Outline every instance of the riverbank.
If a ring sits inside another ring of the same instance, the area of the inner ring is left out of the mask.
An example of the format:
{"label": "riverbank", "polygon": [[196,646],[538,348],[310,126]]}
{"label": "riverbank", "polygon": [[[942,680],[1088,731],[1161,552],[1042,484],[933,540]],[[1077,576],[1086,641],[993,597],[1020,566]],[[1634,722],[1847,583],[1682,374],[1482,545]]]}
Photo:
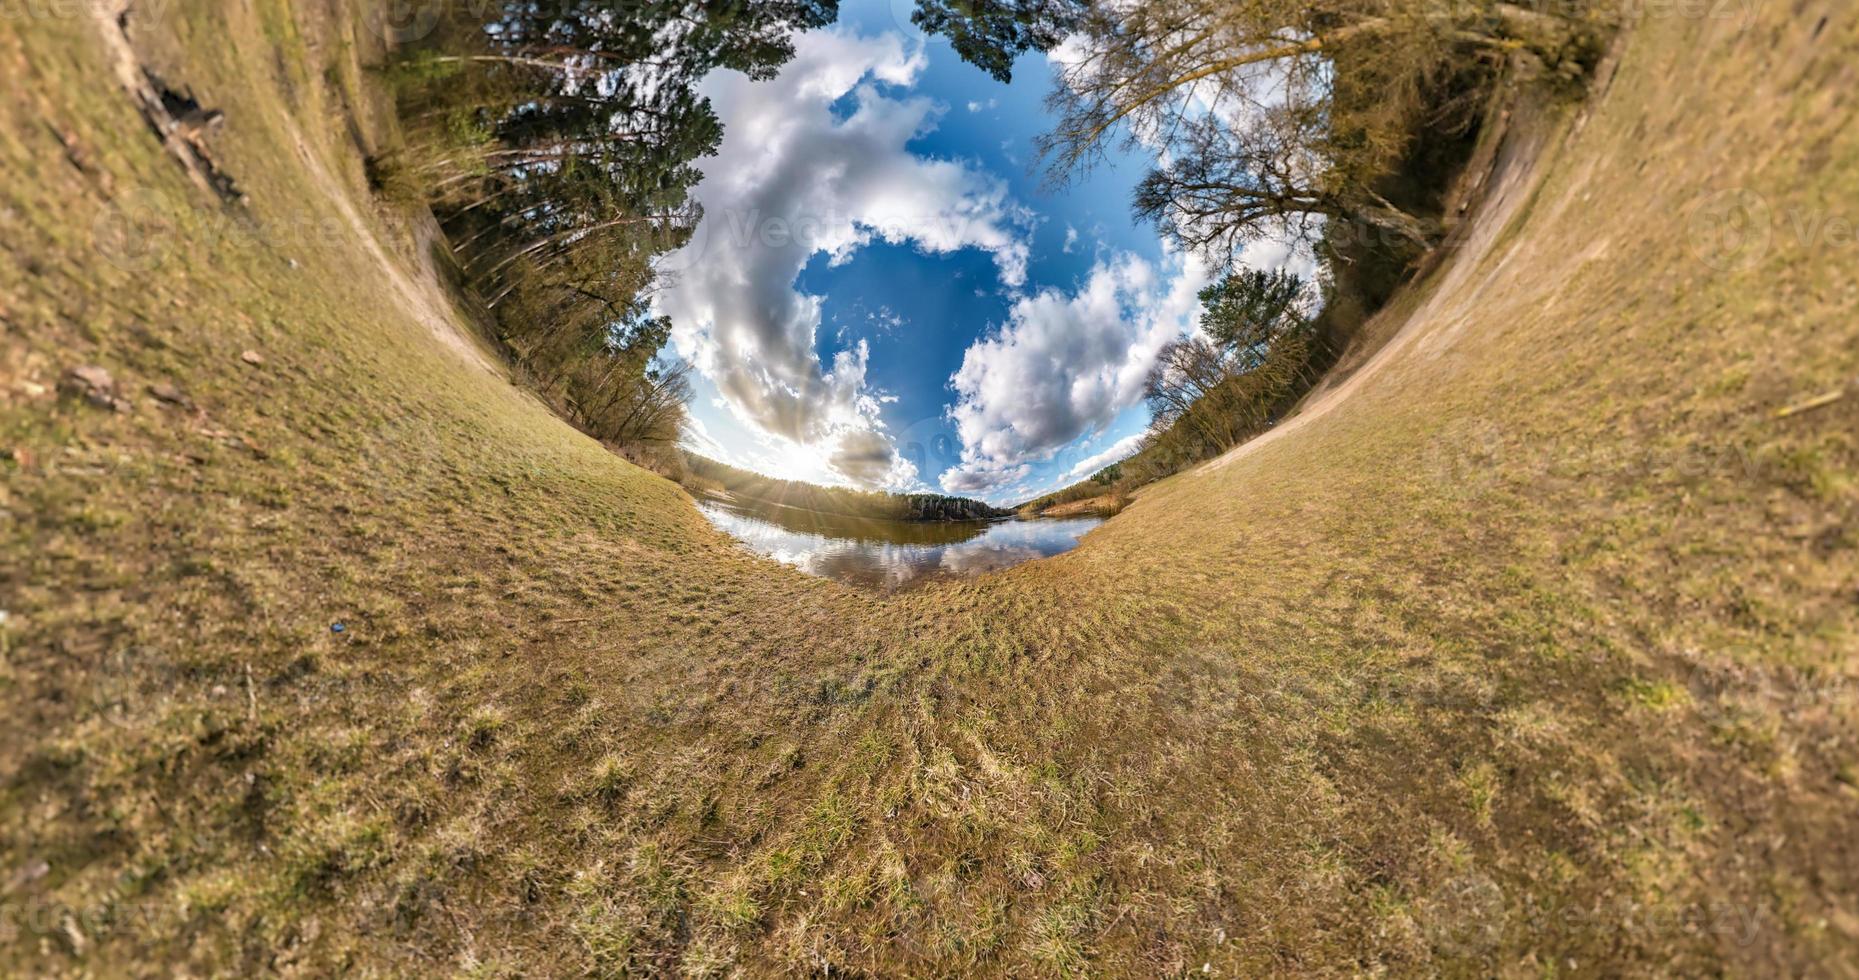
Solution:
{"label": "riverbank", "polygon": [[679,482],[694,493],[728,493],[745,500],[839,516],[932,523],[1001,519],[1013,513],[973,499],[929,493],[896,493],[827,486],[772,477],[735,467],[689,452],[683,452],[684,470]]}
{"label": "riverbank", "polygon": [[1061,518],[1092,516],[1107,518],[1116,516],[1133,500],[1133,494],[1127,491],[1114,491],[1096,496],[1054,504],[1040,509],[1025,508],[1022,512],[1024,519]]}
{"label": "riverbank", "polygon": [[1052,556],[1074,548],[1084,534],[1097,526],[1099,520],[1028,520],[1012,517],[978,521],[899,521],[836,515],[756,501],[700,502],[699,509],[711,522],[742,543],[743,547],[810,574],[860,587],[891,591],[924,586],[932,581],[976,576],[997,572],[1028,561]]}

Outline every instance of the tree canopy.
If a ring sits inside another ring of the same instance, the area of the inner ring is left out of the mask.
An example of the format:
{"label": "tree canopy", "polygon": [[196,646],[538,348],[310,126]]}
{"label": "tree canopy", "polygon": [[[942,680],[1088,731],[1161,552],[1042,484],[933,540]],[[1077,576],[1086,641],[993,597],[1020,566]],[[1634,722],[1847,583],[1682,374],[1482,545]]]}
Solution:
{"label": "tree canopy", "polygon": [[964,60],[982,69],[999,82],[1011,82],[1013,62],[1024,53],[1050,51],[1081,25],[1088,4],[1081,0],[919,0],[911,22],[930,33],[946,37]]}
{"label": "tree canopy", "polygon": [[1396,248],[1427,248],[1439,235],[1436,224],[1391,202],[1377,187],[1404,154],[1417,117],[1446,108],[1441,81],[1465,68],[1524,57],[1576,74],[1591,53],[1580,18],[1536,11],[1497,0],[1446,3],[1425,0],[1140,0],[1098,4],[1063,1],[920,0],[916,23],[949,38],[963,58],[1005,81],[1014,58],[1028,50],[1053,51],[1064,42],[1049,103],[1058,120],[1040,144],[1055,180],[1089,167],[1117,142],[1141,146],[1160,161],[1136,191],[1135,210],[1179,242],[1224,263],[1245,243],[1263,236],[1315,240],[1334,222],[1360,225]]}
{"label": "tree canopy", "polygon": [[555,4],[448,5],[436,31],[402,56],[394,74],[408,137],[406,148],[373,161],[373,176],[384,190],[428,203],[439,220],[465,285],[482,300],[529,381],[575,423],[613,444],[637,448],[676,444],[690,390],[689,367],[661,357],[670,324],[649,317],[650,297],[658,281],[654,258],[686,243],[702,216],[689,194],[703,176],[698,162],[720,146],[723,126],[695,86],[710,71],[729,68],[765,80],[794,55],[793,34],[833,22],[838,0],[571,0]]}

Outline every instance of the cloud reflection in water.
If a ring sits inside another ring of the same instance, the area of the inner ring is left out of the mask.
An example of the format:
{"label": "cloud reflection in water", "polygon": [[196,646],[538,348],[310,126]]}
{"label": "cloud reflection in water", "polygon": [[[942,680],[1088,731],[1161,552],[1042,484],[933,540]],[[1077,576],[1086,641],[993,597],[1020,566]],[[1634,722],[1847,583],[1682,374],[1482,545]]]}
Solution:
{"label": "cloud reflection in water", "polygon": [[699,509],[713,523],[759,553],[811,574],[865,587],[893,589],[931,577],[976,575],[1069,550],[1101,520],[1096,518],[981,522],[898,522],[824,514],[755,501],[737,500],[700,500]]}

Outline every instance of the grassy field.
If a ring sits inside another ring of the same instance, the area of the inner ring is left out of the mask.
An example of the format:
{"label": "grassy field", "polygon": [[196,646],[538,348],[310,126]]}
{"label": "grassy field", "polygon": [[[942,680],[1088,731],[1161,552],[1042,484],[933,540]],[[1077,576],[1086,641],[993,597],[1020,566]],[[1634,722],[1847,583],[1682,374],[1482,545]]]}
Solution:
{"label": "grassy field", "polygon": [[[393,141],[364,8],[172,0],[128,20],[134,51],[164,78],[228,113],[213,150],[250,202],[225,209],[161,150],[115,81],[105,20],[71,4],[0,21],[0,535],[0,975],[511,974],[1253,975],[1258,973],[1859,975],[1859,391],[1859,20],[1845,3],[1645,9],[1590,102],[1530,120],[1462,247],[1382,314],[1389,344],[1265,440],[1149,489],[1075,551],[998,574],[884,596],[805,576],[732,547],[674,486],[609,454],[511,385],[432,285],[421,227],[370,199],[361,155]],[[126,411],[58,392],[76,365],[105,367]],[[1844,388],[1846,397],[1781,417],[1778,411]]]}

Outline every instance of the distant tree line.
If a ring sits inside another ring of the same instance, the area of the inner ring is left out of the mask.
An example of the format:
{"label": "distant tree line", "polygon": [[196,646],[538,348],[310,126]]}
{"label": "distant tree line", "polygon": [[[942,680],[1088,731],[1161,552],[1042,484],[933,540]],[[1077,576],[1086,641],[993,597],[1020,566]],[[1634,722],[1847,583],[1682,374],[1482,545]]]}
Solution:
{"label": "distant tree line", "polygon": [[689,393],[689,367],[661,355],[671,325],[648,314],[657,282],[653,258],[683,245],[702,216],[688,194],[702,176],[695,162],[716,152],[723,131],[717,116],[694,87],[710,71],[723,67],[767,79],[793,55],[792,33],[833,22],[837,0],[547,0],[435,5],[442,15],[432,31],[402,53],[392,71],[405,135],[404,147],[369,161],[372,179],[389,196],[431,206],[464,286],[488,309],[521,374],[567,418],[608,443],[662,461],[675,456]]}
{"label": "distant tree line", "polygon": [[959,521],[984,520],[1008,516],[1013,513],[973,499],[925,493],[901,494],[855,490],[780,479],[751,472],[697,455],[686,453],[687,484],[697,489],[817,512],[869,518],[908,521]]}

